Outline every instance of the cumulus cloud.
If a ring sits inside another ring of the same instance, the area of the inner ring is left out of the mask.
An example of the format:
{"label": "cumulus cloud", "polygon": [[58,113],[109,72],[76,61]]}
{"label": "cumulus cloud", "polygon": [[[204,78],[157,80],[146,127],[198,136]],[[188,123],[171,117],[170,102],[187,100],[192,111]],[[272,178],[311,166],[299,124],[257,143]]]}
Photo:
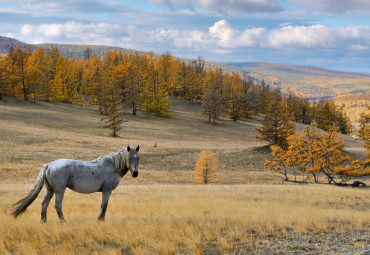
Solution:
{"label": "cumulus cloud", "polygon": [[208,10],[215,11],[223,13],[234,12],[243,12],[247,13],[260,12],[278,12],[282,10],[281,6],[279,4],[276,0],[148,0],[151,2],[158,5],[162,5],[170,7],[171,9],[180,8],[187,8],[192,9],[202,8]]}
{"label": "cumulus cloud", "polygon": [[125,30],[116,25],[106,23],[88,24],[84,24],[72,21],[61,24],[51,24],[33,25],[27,24],[22,26],[21,31],[21,35],[29,37],[34,38],[33,43],[49,42],[58,43],[65,43],[77,41],[81,43],[94,44],[101,44],[106,43],[111,44],[117,37],[128,36]]}
{"label": "cumulus cloud", "polygon": [[208,31],[192,30],[188,31],[172,29],[161,29],[148,30],[140,29],[134,26],[124,27],[118,25],[106,23],[84,24],[72,21],[63,24],[23,25],[20,32],[24,37],[35,38],[34,42],[70,43],[75,42],[86,44],[105,44],[131,48],[139,50],[152,50],[157,52],[170,50],[175,51],[199,51],[221,53],[228,53],[232,51],[241,51],[246,48],[261,49],[272,49],[282,51],[287,51],[299,49],[315,51],[319,50],[344,51],[364,51],[370,48],[370,26],[353,26],[342,28],[335,28],[322,25],[304,26],[295,26],[289,25],[275,29],[257,28],[242,30],[235,29],[225,20],[219,20],[209,27]]}

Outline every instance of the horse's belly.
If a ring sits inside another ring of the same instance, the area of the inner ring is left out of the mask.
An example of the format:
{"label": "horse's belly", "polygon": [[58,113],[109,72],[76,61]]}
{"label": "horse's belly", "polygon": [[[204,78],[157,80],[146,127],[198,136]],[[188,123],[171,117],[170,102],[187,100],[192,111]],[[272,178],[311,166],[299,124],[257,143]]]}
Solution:
{"label": "horse's belly", "polygon": [[67,182],[67,187],[74,191],[81,193],[88,193],[97,192],[102,190],[103,180],[100,178],[92,178],[88,176],[85,177],[87,178],[73,178]]}

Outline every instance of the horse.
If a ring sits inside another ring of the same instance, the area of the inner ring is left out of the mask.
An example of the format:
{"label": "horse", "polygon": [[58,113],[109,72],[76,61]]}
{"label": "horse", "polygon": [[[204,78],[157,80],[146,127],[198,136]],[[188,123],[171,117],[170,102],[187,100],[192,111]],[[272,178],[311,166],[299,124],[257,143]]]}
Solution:
{"label": "horse", "polygon": [[62,209],[62,203],[65,191],[67,187],[72,190],[77,192],[86,194],[96,192],[102,192],[102,200],[100,213],[98,220],[104,221],[108,203],[111,193],[118,185],[122,177],[130,170],[132,177],[138,177],[138,167],[139,157],[138,152],[140,147],[133,148],[128,146],[116,152],[111,152],[110,154],[103,156],[91,161],[82,161],[70,159],[59,159],[44,165],[41,169],[39,175],[33,188],[28,195],[13,205],[11,214],[16,219],[25,212],[27,208],[36,198],[45,184],[46,188],[46,193],[42,201],[41,222],[47,222],[47,209],[50,201],[54,194],[56,195],[55,202],[55,208],[58,216],[61,222],[65,221]]}

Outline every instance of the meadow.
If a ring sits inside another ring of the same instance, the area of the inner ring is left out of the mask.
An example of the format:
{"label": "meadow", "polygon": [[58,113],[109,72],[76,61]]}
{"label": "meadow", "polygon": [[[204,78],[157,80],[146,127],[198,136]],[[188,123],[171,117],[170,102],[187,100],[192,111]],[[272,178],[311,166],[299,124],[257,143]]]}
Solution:
{"label": "meadow", "polygon": [[[320,185],[281,185],[281,180],[263,169],[263,161],[270,155],[260,147],[266,145],[255,139],[257,120],[235,122],[223,119],[218,125],[208,124],[200,113],[201,105],[173,100],[172,118],[160,118],[142,113],[137,116],[126,115],[119,138],[108,137],[109,131],[102,129],[100,117],[92,107],[43,102],[33,103],[15,99],[6,99],[0,102],[0,254],[337,254],[366,254],[370,249],[370,190],[366,189]],[[70,158],[90,160],[129,145],[135,146],[139,143],[141,156],[138,179],[126,175],[113,193],[109,203],[105,222],[98,222],[101,193],[83,195],[67,190],[63,205],[66,223],[60,224],[53,205],[54,197],[48,209],[48,223],[40,224],[41,202],[44,190],[20,219],[16,220],[9,215],[12,204],[26,195],[32,187],[42,165],[59,158]],[[207,146],[219,157],[221,184],[193,185],[193,172],[200,150]],[[366,153],[360,142],[344,136],[347,152],[354,158],[363,159]],[[362,180],[369,184],[369,179]]]}

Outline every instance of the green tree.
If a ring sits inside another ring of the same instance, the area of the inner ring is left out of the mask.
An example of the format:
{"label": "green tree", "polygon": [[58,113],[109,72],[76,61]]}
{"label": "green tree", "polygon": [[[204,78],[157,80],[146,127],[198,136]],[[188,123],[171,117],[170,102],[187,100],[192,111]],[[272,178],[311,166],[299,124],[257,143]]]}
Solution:
{"label": "green tree", "polygon": [[283,148],[287,148],[287,138],[295,132],[295,123],[291,120],[293,120],[293,116],[284,98],[280,100],[275,96],[271,96],[270,101],[266,109],[266,113],[263,117],[262,123],[262,127],[256,129],[261,134],[256,137],[260,140],[266,141],[270,142],[270,145],[278,145]]}

